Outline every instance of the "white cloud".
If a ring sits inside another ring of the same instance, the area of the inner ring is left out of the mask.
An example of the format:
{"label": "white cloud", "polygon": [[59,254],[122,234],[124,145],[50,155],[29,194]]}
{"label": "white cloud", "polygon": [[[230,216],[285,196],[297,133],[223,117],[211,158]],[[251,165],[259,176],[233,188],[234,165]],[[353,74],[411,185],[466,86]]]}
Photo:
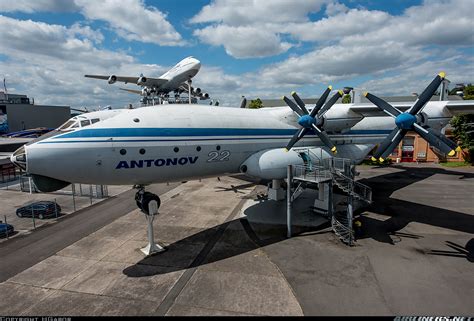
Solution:
{"label": "white cloud", "polygon": [[143,42],[169,46],[180,46],[185,44],[181,36],[167,20],[166,15],[156,8],[151,6],[145,6],[143,0],[139,1],[133,0],[106,0],[102,1],[90,0],[75,0],[75,2],[81,9],[82,14],[87,18],[93,20],[101,20],[107,22],[114,31],[120,36],[128,40],[133,40]]}
{"label": "white cloud", "polygon": [[125,105],[131,101],[138,101],[139,96],[134,96],[118,90],[118,86],[110,86],[104,81],[85,78],[83,74],[106,74],[115,73],[119,75],[138,75],[142,72],[151,76],[158,76],[168,68],[152,64],[146,65],[138,63],[132,56],[121,52],[115,52],[97,48],[95,42],[101,40],[101,34],[87,26],[74,25],[69,28],[61,25],[48,24],[29,20],[21,20],[0,16],[0,29],[4,31],[0,32],[0,53],[8,58],[0,60],[0,68],[2,76],[6,77],[8,87],[16,93],[25,93],[34,98],[37,104],[48,104],[69,105],[73,107],[106,105],[111,104],[116,107]]}
{"label": "white cloud", "polygon": [[28,13],[39,12],[45,12],[49,11],[56,12],[68,12],[75,11],[78,9],[74,2],[75,1],[53,0],[13,0],[0,0],[0,12],[24,12]]}
{"label": "white cloud", "polygon": [[60,0],[17,0],[13,1],[9,0],[0,0],[0,12],[24,12],[28,13],[41,12],[81,12],[87,19],[104,21],[121,37],[130,41],[136,41],[161,45],[166,46],[181,46],[187,44],[180,35],[166,18],[166,14],[152,6],[146,6],[143,0],[72,0],[68,1]]}
{"label": "white cloud", "polygon": [[223,45],[227,53],[232,56],[237,58],[264,57],[279,54],[288,50],[292,45],[285,42],[281,42],[279,36],[270,31],[260,28],[249,26],[234,27],[225,25],[218,25],[216,26],[209,26],[199,30],[195,30],[194,35],[198,36],[202,41],[215,46]]}
{"label": "white cloud", "polygon": [[320,11],[321,6],[328,0],[274,0],[270,1],[264,0],[238,1],[234,0],[213,0],[210,4],[203,7],[199,13],[190,20],[191,23],[223,22],[224,24],[232,26],[239,26],[253,24],[260,22],[279,22],[277,23],[287,22],[306,21],[308,13]]}

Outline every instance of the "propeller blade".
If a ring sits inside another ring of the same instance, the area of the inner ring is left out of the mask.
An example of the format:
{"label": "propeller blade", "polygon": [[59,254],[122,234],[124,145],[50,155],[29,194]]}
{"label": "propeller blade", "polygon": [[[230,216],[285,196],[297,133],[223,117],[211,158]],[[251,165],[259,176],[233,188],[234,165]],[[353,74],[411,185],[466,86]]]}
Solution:
{"label": "propeller blade", "polygon": [[389,115],[394,118],[400,114],[401,114],[401,111],[391,105],[382,99],[376,96],[369,93],[364,93],[365,97],[374,104],[380,109]]}
{"label": "propeller blade", "polygon": [[417,114],[431,98],[445,77],[445,73],[444,72],[440,72],[426,88],[418,98],[414,105],[412,107],[408,112],[413,115]]}
{"label": "propeller blade", "polygon": [[392,131],[382,142],[374,153],[371,159],[373,160],[371,161],[377,161],[385,150],[387,149],[392,142],[394,138],[397,134],[399,134],[400,129],[397,126],[396,128],[392,130]]}
{"label": "propeller blade", "polygon": [[396,128],[397,130],[396,134],[393,137],[389,142],[391,143],[388,146],[382,153],[378,159],[382,163],[393,151],[399,144],[400,143],[407,132],[407,130],[401,129]]}
{"label": "propeller blade", "polygon": [[335,154],[337,151],[336,147],[332,142],[326,133],[319,128],[314,124],[313,123],[312,127],[316,132],[323,144],[329,148],[330,148],[331,152]]}
{"label": "propeller blade", "polygon": [[300,116],[301,116],[305,115],[301,109],[291,100],[288,97],[284,96],[282,98],[292,110]]}
{"label": "propeller blade", "polygon": [[309,114],[309,112],[306,108],[304,103],[300,97],[299,97],[295,91],[294,90],[291,94],[292,96],[295,100],[298,105],[305,114]]}
{"label": "propeller blade", "polygon": [[429,127],[423,127],[427,130],[441,140],[447,145],[456,151],[460,151],[461,149],[457,144],[450,139],[448,138],[440,132],[437,131]]}
{"label": "propeller blade", "polygon": [[318,100],[310,115],[314,118],[324,104],[326,100],[332,89],[332,86],[328,86],[328,87],[323,94]]}
{"label": "propeller blade", "polygon": [[439,138],[434,134],[431,132],[426,128],[424,128],[419,125],[415,123],[414,126],[414,130],[421,136],[432,146],[439,149],[440,151],[449,156],[454,156],[455,154],[455,149],[452,148],[445,143]]}
{"label": "propeller blade", "polygon": [[294,145],[295,144],[307,133],[308,129],[306,128],[302,128],[296,132],[286,147],[286,150],[289,151]]}
{"label": "propeller blade", "polygon": [[332,96],[328,102],[320,109],[317,115],[318,118],[322,118],[327,111],[336,103],[339,98],[343,96],[343,94],[342,90],[339,90],[336,94]]}

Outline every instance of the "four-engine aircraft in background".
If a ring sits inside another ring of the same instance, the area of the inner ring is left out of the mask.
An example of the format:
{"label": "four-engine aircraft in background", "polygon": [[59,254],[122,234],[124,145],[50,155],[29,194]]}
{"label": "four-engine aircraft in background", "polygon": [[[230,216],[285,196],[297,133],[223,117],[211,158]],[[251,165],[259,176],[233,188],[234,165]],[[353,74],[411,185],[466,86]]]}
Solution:
{"label": "four-engine aircraft in background", "polygon": [[122,90],[141,95],[145,97],[152,96],[162,96],[174,92],[176,96],[183,92],[187,92],[191,89],[191,95],[201,99],[208,99],[210,94],[202,92],[200,88],[189,87],[192,78],[199,72],[201,65],[200,61],[191,56],[182,60],[158,78],[147,77],[143,75],[137,77],[110,75],[85,75],[85,77],[106,80],[107,80],[110,85],[116,82],[132,83],[142,87],[142,90],[137,90],[125,88],[119,88]]}

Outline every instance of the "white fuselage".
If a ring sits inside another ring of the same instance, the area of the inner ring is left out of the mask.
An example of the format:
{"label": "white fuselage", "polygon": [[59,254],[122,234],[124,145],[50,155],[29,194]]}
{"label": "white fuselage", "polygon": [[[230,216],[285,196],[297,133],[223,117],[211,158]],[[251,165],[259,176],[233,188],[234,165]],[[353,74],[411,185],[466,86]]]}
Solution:
{"label": "white fuselage", "polygon": [[[40,175],[68,182],[119,185],[142,184],[193,179],[238,173],[241,165],[252,155],[263,150],[283,149],[299,127],[296,116],[288,107],[255,109],[219,108],[202,105],[164,105],[159,108],[149,107],[122,111],[115,116],[83,128],[73,129],[25,146],[27,171],[32,174]],[[325,116],[324,127],[333,142],[337,145],[338,157],[350,158],[355,162],[361,162],[371,149],[384,138],[395,126],[392,117],[363,117],[349,110],[350,104],[339,104],[332,107]],[[451,117],[442,102],[428,104],[423,111],[430,117],[430,125],[437,128],[445,126]],[[325,149],[314,133],[305,136],[296,146]]]}
{"label": "white fuselage", "polygon": [[180,86],[182,84],[195,76],[199,72],[201,65],[200,61],[192,57],[188,57],[182,60],[169,70],[158,78],[169,80],[168,82],[159,87],[158,90],[160,92],[168,92],[177,90]]}

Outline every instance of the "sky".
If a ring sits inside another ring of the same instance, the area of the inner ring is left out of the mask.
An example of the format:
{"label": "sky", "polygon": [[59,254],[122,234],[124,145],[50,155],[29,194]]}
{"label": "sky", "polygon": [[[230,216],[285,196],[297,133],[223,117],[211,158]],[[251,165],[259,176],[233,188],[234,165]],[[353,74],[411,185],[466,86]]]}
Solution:
{"label": "sky", "polygon": [[409,95],[414,92],[421,92],[439,71],[445,71],[451,83],[474,83],[474,20],[472,0],[396,0],[388,1],[366,0],[161,0],[0,0],[0,78],[5,78],[8,92],[24,94],[34,98],[36,104],[53,104],[92,109],[107,105],[118,108],[137,102],[141,98],[118,89],[122,87],[138,89],[135,85],[109,84],[105,81],[84,78],[84,74],[95,74],[158,77],[180,60],[191,55],[201,60],[202,68],[192,83],[226,106],[238,106],[243,95],[249,98],[278,98],[295,90],[303,97],[318,97],[329,84],[335,89],[349,86],[380,95]]}

